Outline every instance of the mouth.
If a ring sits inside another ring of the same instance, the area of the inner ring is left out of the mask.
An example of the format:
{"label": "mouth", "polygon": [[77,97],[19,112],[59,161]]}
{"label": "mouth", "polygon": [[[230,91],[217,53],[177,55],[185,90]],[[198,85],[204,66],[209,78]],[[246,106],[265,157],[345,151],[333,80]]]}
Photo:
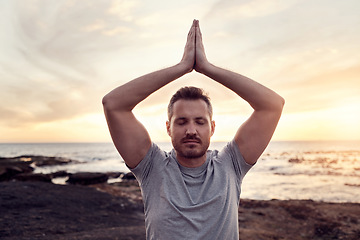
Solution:
{"label": "mouth", "polygon": [[181,142],[185,143],[194,144],[200,144],[201,143],[200,139],[185,139]]}

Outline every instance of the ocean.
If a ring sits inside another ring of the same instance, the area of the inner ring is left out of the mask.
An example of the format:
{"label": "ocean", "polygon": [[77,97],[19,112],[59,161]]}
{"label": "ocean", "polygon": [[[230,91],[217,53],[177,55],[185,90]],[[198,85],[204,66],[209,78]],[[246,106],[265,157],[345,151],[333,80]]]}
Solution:
{"label": "ocean", "polygon": [[[336,202],[360,202],[360,141],[272,141],[256,164],[243,179],[241,198],[262,200],[277,199],[285,200],[290,199],[309,199],[317,201]],[[13,157],[23,155],[39,155],[64,157],[79,161],[81,163],[47,167],[37,167],[34,172],[47,173],[65,170],[71,173],[83,171],[96,172],[112,172],[116,171],[125,172],[129,171],[120,157],[112,143],[0,143],[0,157]],[[172,147],[170,142],[159,142],[158,144],[164,151],[170,151]],[[215,142],[211,144],[210,149],[220,149],[227,143],[223,142]],[[65,179],[61,178],[53,180],[58,184],[64,184]]]}

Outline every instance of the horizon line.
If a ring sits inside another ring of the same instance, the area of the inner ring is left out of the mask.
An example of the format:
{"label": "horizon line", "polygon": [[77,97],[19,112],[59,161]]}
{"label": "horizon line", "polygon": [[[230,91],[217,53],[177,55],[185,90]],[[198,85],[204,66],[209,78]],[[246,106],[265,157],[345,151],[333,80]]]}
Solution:
{"label": "horizon line", "polygon": [[[62,141],[47,141],[49,142],[41,141],[32,141],[34,142],[26,141],[18,141],[20,142],[14,141],[4,142],[0,141],[0,144],[62,144],[66,143],[66,144],[87,143],[101,144],[106,143],[114,143],[111,141]],[[270,143],[273,142],[355,142],[360,141],[360,139],[338,139],[334,140],[334,139],[327,140],[323,140],[319,139],[320,140],[313,140],[309,139],[307,140],[271,140]],[[171,141],[154,141],[154,140],[151,142],[158,143],[171,143]],[[211,141],[210,144],[213,143],[219,143],[230,142],[225,140],[226,141]]]}

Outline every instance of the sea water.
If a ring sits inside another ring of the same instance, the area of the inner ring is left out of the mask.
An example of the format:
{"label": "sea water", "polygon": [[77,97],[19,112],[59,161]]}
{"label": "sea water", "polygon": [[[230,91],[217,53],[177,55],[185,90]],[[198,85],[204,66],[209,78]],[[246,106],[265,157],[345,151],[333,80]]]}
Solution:
{"label": "sea water", "polygon": [[[241,197],[260,200],[277,199],[308,199],[331,202],[360,202],[360,141],[272,141],[253,168],[248,173],[243,180]],[[49,173],[64,170],[70,173],[85,171],[90,172],[125,172],[129,171],[112,143],[1,143],[0,148],[0,157],[13,157],[23,155],[32,155],[55,156],[68,158],[78,161],[78,163],[55,166],[37,167],[34,172]],[[170,151],[172,147],[170,142],[161,142],[157,145],[165,151]],[[211,144],[210,149],[221,149],[227,144],[223,142],[215,142]],[[64,181],[53,180],[57,183],[63,183]]]}

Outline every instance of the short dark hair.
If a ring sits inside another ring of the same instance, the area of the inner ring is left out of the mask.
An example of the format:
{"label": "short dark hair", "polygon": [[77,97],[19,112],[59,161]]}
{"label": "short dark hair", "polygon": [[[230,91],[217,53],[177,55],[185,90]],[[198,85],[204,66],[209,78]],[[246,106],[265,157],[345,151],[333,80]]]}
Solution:
{"label": "short dark hair", "polygon": [[205,101],[208,107],[208,111],[210,116],[210,119],[212,119],[213,112],[212,107],[210,100],[210,99],[203,89],[195,87],[189,86],[191,87],[183,87],[178,90],[172,97],[170,100],[168,107],[168,119],[170,120],[173,114],[173,106],[175,102],[182,99],[185,100],[200,100],[198,99]]}

